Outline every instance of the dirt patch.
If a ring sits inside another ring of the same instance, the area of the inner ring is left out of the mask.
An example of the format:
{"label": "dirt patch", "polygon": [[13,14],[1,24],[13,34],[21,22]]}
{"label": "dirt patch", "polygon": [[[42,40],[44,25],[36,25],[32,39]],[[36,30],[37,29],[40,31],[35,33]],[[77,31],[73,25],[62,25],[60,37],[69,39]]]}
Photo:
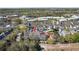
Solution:
{"label": "dirt patch", "polygon": [[45,51],[79,51],[79,43],[72,43],[68,44],[40,44],[42,48],[43,46],[44,50]]}

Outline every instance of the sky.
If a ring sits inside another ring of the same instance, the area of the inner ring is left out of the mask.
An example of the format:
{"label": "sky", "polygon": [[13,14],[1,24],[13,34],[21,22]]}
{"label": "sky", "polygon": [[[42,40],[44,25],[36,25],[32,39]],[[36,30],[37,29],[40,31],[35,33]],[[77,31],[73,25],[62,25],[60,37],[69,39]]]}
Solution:
{"label": "sky", "polygon": [[40,7],[38,8],[43,7],[41,8],[50,7],[61,7],[59,8],[64,7],[70,8],[75,7],[73,8],[79,7],[79,1],[77,0],[0,0],[0,8],[19,8],[19,7],[23,8],[36,7]]}

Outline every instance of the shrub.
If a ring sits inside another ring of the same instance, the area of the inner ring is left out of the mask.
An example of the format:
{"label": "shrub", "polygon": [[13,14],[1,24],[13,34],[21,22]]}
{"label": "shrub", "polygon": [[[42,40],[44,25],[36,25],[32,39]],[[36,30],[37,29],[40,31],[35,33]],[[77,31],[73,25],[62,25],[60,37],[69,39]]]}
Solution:
{"label": "shrub", "polygon": [[72,34],[64,36],[66,37],[61,36],[60,38],[60,42],[63,43],[74,43],[79,42],[79,33],[74,33],[72,36]]}
{"label": "shrub", "polygon": [[48,44],[55,44],[56,43],[55,40],[48,38],[47,43]]}

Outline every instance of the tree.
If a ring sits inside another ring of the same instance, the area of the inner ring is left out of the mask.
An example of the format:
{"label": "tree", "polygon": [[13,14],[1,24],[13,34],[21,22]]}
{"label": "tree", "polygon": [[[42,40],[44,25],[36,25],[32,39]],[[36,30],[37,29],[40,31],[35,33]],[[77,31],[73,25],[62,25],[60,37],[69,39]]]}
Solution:
{"label": "tree", "polygon": [[13,22],[16,22],[18,24],[22,24],[22,20],[20,19],[14,19]]}

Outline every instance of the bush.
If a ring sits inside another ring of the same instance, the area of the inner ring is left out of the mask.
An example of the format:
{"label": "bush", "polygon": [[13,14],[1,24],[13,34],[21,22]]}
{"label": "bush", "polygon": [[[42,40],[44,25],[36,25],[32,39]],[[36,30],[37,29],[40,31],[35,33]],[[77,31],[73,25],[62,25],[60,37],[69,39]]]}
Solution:
{"label": "bush", "polygon": [[0,35],[3,31],[2,28],[1,30],[0,28]]}
{"label": "bush", "polygon": [[56,44],[55,40],[48,38],[47,43],[48,44]]}
{"label": "bush", "polygon": [[39,44],[39,40],[32,40],[30,39],[28,44],[30,52],[31,51],[38,51],[42,50],[41,46]]}
{"label": "bush", "polygon": [[18,42],[12,42],[11,46],[7,46],[6,50],[9,51],[40,51],[41,50],[41,46],[39,45],[39,41],[33,40],[29,39],[31,40],[26,40],[22,41],[22,40]]}
{"label": "bush", "polygon": [[60,38],[60,42],[63,43],[74,43],[79,42],[79,33],[74,33],[72,36],[72,34],[64,36],[66,37],[61,36]]}

